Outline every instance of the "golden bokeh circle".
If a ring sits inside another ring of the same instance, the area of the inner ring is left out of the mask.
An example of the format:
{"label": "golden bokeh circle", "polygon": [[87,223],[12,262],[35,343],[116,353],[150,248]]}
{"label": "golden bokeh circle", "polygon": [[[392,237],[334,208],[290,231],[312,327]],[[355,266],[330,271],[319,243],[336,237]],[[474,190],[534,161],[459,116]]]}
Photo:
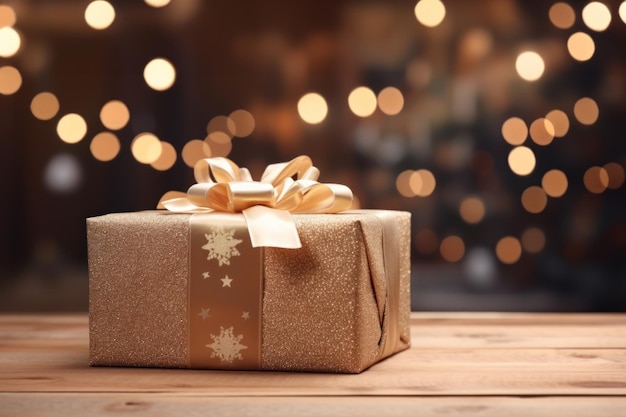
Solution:
{"label": "golden bokeh circle", "polygon": [[202,159],[211,157],[220,156],[212,154],[212,149],[209,144],[202,140],[197,139],[193,139],[185,144],[182,151],[181,156],[185,164],[189,167],[193,168],[198,161]]}
{"label": "golden bokeh circle", "polygon": [[459,209],[460,215],[465,222],[472,224],[478,223],[483,220],[486,210],[485,205],[482,199],[475,196],[465,197],[461,203]]}
{"label": "golden bokeh circle", "polygon": [[131,153],[137,161],[143,164],[151,164],[157,160],[158,160],[162,152],[163,147],[159,138],[155,135],[147,131],[136,136],[131,143]]}
{"label": "golden bokeh circle", "polygon": [[64,142],[72,144],[80,142],[83,139],[87,132],[87,124],[83,117],[75,113],[70,113],[65,115],[58,121],[56,130],[59,137]]}
{"label": "golden bokeh circle", "polygon": [[102,132],[93,137],[90,146],[90,150],[94,158],[100,161],[106,162],[114,159],[119,154],[121,147],[120,141],[116,135],[110,132]]}
{"label": "golden bokeh circle", "polygon": [[568,3],[562,2],[557,2],[552,5],[549,10],[549,18],[552,24],[556,27],[560,29],[567,29],[571,28],[574,24],[576,19],[576,14],[574,10]]}
{"label": "golden bokeh circle", "polygon": [[158,159],[150,164],[155,170],[162,171],[166,171],[170,169],[175,163],[177,159],[177,154],[175,148],[169,142],[161,141],[162,151]]}
{"label": "golden bokeh circle", "polygon": [[17,92],[20,88],[22,84],[22,77],[19,71],[15,67],[11,66],[4,66],[0,68],[0,94],[5,95],[11,95]]}
{"label": "golden bokeh circle", "polygon": [[527,212],[535,214],[542,212],[546,208],[548,200],[547,195],[543,188],[536,186],[530,186],[523,191],[521,197],[521,201],[522,205]]}
{"label": "golden bokeh circle", "polygon": [[540,252],[544,249],[546,242],[546,237],[544,232],[539,228],[535,227],[531,227],[523,231],[521,236],[521,240],[522,246],[525,251],[529,253],[535,254]]}
{"label": "golden bokeh circle", "polygon": [[523,176],[530,175],[528,174],[532,173],[536,165],[536,159],[534,153],[530,148],[523,146],[517,146],[510,151],[508,157],[508,164],[510,168],[516,175]]}
{"label": "golden bokeh circle", "polygon": [[528,137],[528,128],[525,122],[521,118],[517,117],[510,117],[502,124],[501,133],[506,142],[514,146],[518,145],[522,145]]}
{"label": "golden bokeh circle", "polygon": [[130,119],[130,113],[127,106],[121,100],[111,100],[103,106],[100,112],[100,120],[105,127],[111,130],[119,130],[125,127],[128,123]]}
{"label": "golden bokeh circle", "polygon": [[440,253],[443,259],[448,262],[452,263],[457,262],[462,259],[465,253],[465,245],[463,241],[459,236],[452,235],[448,236],[441,240],[440,247]]}
{"label": "golden bokeh circle", "polygon": [[563,171],[556,169],[552,169],[544,174],[542,178],[542,187],[547,195],[551,197],[556,198],[563,196],[566,192],[568,187],[568,180],[566,175]]}
{"label": "golden bokeh circle", "polygon": [[519,261],[521,257],[522,253],[522,246],[519,240],[512,236],[505,236],[497,242],[495,251],[497,257],[502,263],[507,264],[513,264]]}
{"label": "golden bokeh circle", "polygon": [[60,108],[60,104],[58,99],[53,93],[47,92],[41,92],[34,96],[32,100],[31,99],[30,109],[33,116],[40,120],[49,120],[53,118],[57,115]]}

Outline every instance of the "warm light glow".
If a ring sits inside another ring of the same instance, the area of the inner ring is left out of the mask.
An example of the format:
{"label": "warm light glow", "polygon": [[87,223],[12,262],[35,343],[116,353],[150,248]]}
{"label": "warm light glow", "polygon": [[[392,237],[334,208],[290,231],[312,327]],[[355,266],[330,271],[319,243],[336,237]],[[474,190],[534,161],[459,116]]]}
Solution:
{"label": "warm light glow", "polygon": [[599,109],[597,103],[592,99],[588,97],[585,97],[580,99],[575,103],[574,108],[574,114],[577,120],[582,124],[586,125],[590,125],[594,124],[597,120],[599,116]]}
{"label": "warm light glow", "polygon": [[546,241],[545,233],[541,229],[534,227],[532,227],[527,229],[522,233],[521,238],[521,243],[524,250],[530,253],[535,254],[540,252],[544,249]]}
{"label": "warm light glow", "polygon": [[118,100],[113,100],[106,103],[102,108],[100,112],[100,119],[103,125],[109,129],[114,130],[119,130],[126,126],[129,121],[130,115],[128,108],[124,103]]}
{"label": "warm light glow", "polygon": [[459,211],[462,219],[468,223],[473,224],[479,223],[484,217],[485,213],[485,205],[483,201],[478,197],[466,197],[461,203]]}
{"label": "warm light glow", "polygon": [[530,213],[534,213],[534,214],[542,212],[545,208],[548,200],[545,191],[541,187],[535,186],[531,186],[526,189],[522,194],[521,198],[521,202],[524,209]]}
{"label": "warm light glow", "polygon": [[609,178],[608,182],[607,187],[611,189],[617,189],[621,187],[624,183],[625,179],[625,172],[624,168],[620,164],[613,162],[609,162],[603,166],[607,173]]}
{"label": "warm light glow", "polygon": [[552,122],[546,119],[542,118],[538,118],[531,124],[530,129],[530,135],[532,140],[537,144],[542,146],[546,146],[550,144],[553,140],[555,136],[555,130]]}
{"label": "warm light glow", "polygon": [[624,1],[620,4],[619,9],[618,13],[622,21],[626,24],[626,1]]}
{"label": "warm light glow", "polygon": [[7,5],[0,5],[0,28],[13,26],[16,22],[16,15],[14,10],[11,6]]}
{"label": "warm light glow", "polygon": [[30,106],[31,111],[34,117],[40,120],[49,120],[56,116],[59,110],[60,106],[59,102],[56,96],[49,92],[43,92],[36,95],[32,100]]}
{"label": "warm light glow", "polygon": [[567,190],[568,186],[568,182],[567,177],[564,172],[556,169],[554,169],[545,173],[542,179],[542,187],[547,195],[551,197],[556,198],[563,196]]}
{"label": "warm light glow", "polygon": [[568,51],[573,58],[578,61],[586,61],[592,58],[595,51],[595,44],[592,38],[587,34],[583,32],[578,32],[571,35],[568,39],[567,43],[567,47]]}
{"label": "warm light glow", "polygon": [[404,104],[404,98],[400,90],[394,87],[385,87],[378,95],[378,106],[383,113],[389,115],[396,115],[402,111]]}
{"label": "warm light glow", "polygon": [[151,133],[141,133],[135,137],[131,143],[131,152],[137,161],[143,164],[151,164],[158,160],[162,152],[162,144],[158,137]]}
{"label": "warm light glow", "polygon": [[17,53],[21,45],[21,39],[18,33],[14,28],[10,27],[2,27],[0,30],[0,57],[6,58],[11,57]]}
{"label": "warm light glow", "polygon": [[171,0],[144,0],[146,4],[152,7],[158,8],[163,7],[169,4]]}
{"label": "warm light glow", "polygon": [[204,141],[198,139],[194,139],[186,143],[183,148],[181,157],[186,165],[193,168],[199,160],[213,156],[222,156],[220,155],[213,155],[211,147]]}
{"label": "warm light glow", "polygon": [[61,140],[67,143],[76,143],[81,141],[87,133],[87,125],[83,117],[73,112],[62,117],[57,124],[57,133]]}
{"label": "warm light glow", "polygon": [[465,253],[465,245],[463,241],[460,237],[452,235],[453,236],[448,236],[443,239],[440,244],[440,252],[443,259],[448,262],[456,262],[462,259]]}
{"label": "warm light glow", "polygon": [[515,117],[511,117],[504,122],[501,129],[501,132],[506,142],[512,145],[520,145],[524,143],[528,135],[528,129],[526,124],[521,118]]}
{"label": "warm light glow", "polygon": [[103,132],[96,135],[92,140],[90,146],[90,150],[95,159],[105,162],[113,160],[118,155],[121,148],[120,142],[117,136],[110,132]]}
{"label": "warm light glow", "polygon": [[236,123],[229,117],[223,115],[219,115],[212,118],[207,125],[207,133],[217,132],[221,132],[229,136],[229,141],[236,131]]}
{"label": "warm light glow", "polygon": [[9,95],[13,94],[18,91],[22,84],[22,77],[19,71],[15,67],[9,66],[0,67],[0,94]]}
{"label": "warm light glow", "polygon": [[94,0],[86,7],[84,15],[85,20],[90,27],[97,30],[102,30],[108,28],[113,22],[115,18],[115,9],[108,1],[100,0]]}
{"label": "warm light glow", "polygon": [[525,51],[518,55],[515,66],[518,74],[521,78],[527,81],[536,81],[542,76],[545,68],[544,60],[538,53],[531,51]]}
{"label": "warm light glow", "polygon": [[439,242],[437,234],[433,230],[426,228],[427,229],[422,229],[415,234],[414,239],[414,245],[417,251],[423,254],[428,255],[434,254],[438,250],[439,246]]}
{"label": "warm light glow", "polygon": [[550,20],[554,26],[560,29],[568,29],[572,27],[575,23],[576,15],[574,9],[567,3],[563,2],[559,2],[552,5],[549,11],[549,16]]}
{"label": "warm light glow", "polygon": [[520,259],[522,252],[522,247],[520,242],[517,238],[510,236],[506,236],[499,240],[496,246],[496,255],[499,260],[503,263],[508,264],[512,264],[516,263]]}
{"label": "warm light glow", "polygon": [[425,26],[430,27],[436,27],[442,22],[446,14],[446,10],[444,4],[438,0],[419,0],[414,9],[414,13],[418,21]]}
{"label": "warm light glow", "polygon": [[175,149],[169,142],[161,141],[162,150],[161,154],[157,160],[150,164],[153,168],[159,171],[167,171],[173,166],[177,159],[177,154]]}
{"label": "warm light glow", "polygon": [[530,148],[523,146],[518,146],[511,150],[508,156],[508,163],[511,170],[517,175],[522,176],[529,175],[534,169],[536,164],[536,160],[535,156],[533,152]]}
{"label": "warm light glow", "polygon": [[396,188],[400,195],[408,198],[417,196],[416,194],[412,189],[410,185],[410,181],[411,177],[414,172],[413,170],[405,170],[398,175],[396,179]]}
{"label": "warm light glow", "polygon": [[222,131],[214,131],[210,133],[207,136],[206,140],[209,142],[217,144],[225,144],[231,141],[232,138],[226,133]]}
{"label": "warm light glow", "polygon": [[209,145],[211,157],[227,157],[232,150],[232,141],[223,142],[223,143],[214,142],[210,141],[210,137],[207,137],[205,140],[208,145]]}
{"label": "warm light glow", "polygon": [[376,109],[377,103],[376,95],[374,93],[370,88],[362,86],[356,88],[349,94],[348,101],[349,107],[354,114],[360,117],[367,117],[373,114]]}
{"label": "warm light glow", "polygon": [[411,193],[415,196],[419,195],[422,191],[423,183],[420,173],[413,171],[410,176],[409,179],[409,187],[411,191]]}
{"label": "warm light glow", "polygon": [[297,106],[298,112],[303,121],[310,124],[319,124],[326,118],[328,111],[328,106],[325,99],[320,94],[314,93],[307,93],[299,99]]}
{"label": "warm light glow", "polygon": [[585,187],[589,192],[597,194],[604,192],[607,188],[609,184],[609,175],[606,169],[602,167],[597,166],[593,166],[586,171],[584,175],[583,180]]}
{"label": "warm light glow", "polygon": [[233,132],[234,135],[241,138],[246,137],[252,134],[255,128],[255,119],[251,113],[243,109],[233,111],[229,116],[228,119],[234,123],[235,128]]}
{"label": "warm light glow", "polygon": [[[421,169],[416,171],[411,174],[410,183],[412,189],[417,196],[423,197],[427,197],[431,195],[434,191],[436,187],[436,180],[432,172],[425,169]],[[420,183],[419,190],[417,190],[415,184]]]}
{"label": "warm light glow", "polygon": [[163,58],[156,58],[152,60],[145,66],[143,75],[148,86],[157,91],[163,91],[169,89],[174,84],[176,77],[176,71],[173,65],[167,60]]}
{"label": "warm light glow", "polygon": [[611,13],[608,7],[600,2],[594,1],[587,4],[582,11],[582,17],[583,21],[587,27],[595,31],[601,32],[607,29],[612,19]]}
{"label": "warm light glow", "polygon": [[554,129],[554,137],[564,137],[569,130],[570,122],[569,124],[569,119],[566,113],[560,110],[551,110],[545,117],[546,120],[550,121]]}

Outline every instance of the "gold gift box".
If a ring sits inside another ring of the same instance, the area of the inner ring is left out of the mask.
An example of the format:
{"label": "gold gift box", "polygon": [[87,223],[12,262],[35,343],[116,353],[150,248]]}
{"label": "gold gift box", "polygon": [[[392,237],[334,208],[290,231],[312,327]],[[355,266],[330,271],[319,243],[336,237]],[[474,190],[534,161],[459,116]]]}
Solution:
{"label": "gold gift box", "polygon": [[[299,249],[260,248],[262,279],[261,291],[260,354],[258,370],[358,373],[379,361],[409,347],[410,283],[410,213],[377,209],[335,214],[292,214],[303,246]],[[193,323],[207,318],[190,309],[190,218],[195,215],[156,211],[111,214],[87,219],[89,271],[90,364],[96,366],[126,366],[188,368],[213,368],[190,363],[190,333],[194,331]],[[212,311],[226,307],[212,306]],[[231,262],[248,262],[238,258]]]}

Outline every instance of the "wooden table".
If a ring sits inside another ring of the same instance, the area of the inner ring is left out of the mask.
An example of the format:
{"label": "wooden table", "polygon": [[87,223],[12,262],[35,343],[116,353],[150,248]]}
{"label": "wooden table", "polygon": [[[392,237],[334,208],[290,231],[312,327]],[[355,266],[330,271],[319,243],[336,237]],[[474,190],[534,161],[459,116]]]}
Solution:
{"label": "wooden table", "polygon": [[250,416],[384,416],[391,415],[440,416],[601,416],[605,417],[626,416],[626,315],[463,313],[412,313],[412,348],[381,363],[358,375],[287,373],[233,372],[161,369],[88,368],[87,364],[88,348],[88,321],[86,315],[0,315],[0,416],[44,415],[49,416],[163,416],[227,415]]}

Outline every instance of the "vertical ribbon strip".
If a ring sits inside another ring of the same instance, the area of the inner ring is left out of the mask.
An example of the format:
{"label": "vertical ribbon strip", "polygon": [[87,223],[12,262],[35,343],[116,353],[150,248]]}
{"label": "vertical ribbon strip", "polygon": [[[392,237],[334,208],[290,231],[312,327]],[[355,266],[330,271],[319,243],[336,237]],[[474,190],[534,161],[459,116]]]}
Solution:
{"label": "vertical ribbon strip", "polygon": [[219,369],[261,369],[261,329],[263,286],[262,248],[253,248],[247,230],[245,219],[241,214],[208,213],[192,215],[190,220],[189,289],[189,367],[194,368]]}

